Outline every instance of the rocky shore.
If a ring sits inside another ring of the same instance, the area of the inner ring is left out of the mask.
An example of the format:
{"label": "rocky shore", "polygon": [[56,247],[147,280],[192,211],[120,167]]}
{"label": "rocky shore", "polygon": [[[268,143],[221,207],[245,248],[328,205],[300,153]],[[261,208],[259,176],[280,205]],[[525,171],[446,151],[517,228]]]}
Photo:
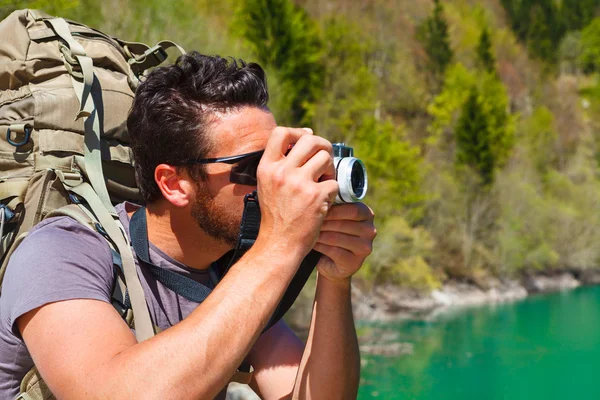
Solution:
{"label": "rocky shore", "polygon": [[384,285],[378,286],[368,291],[353,287],[353,302],[356,319],[364,321],[390,321],[408,318],[425,318],[454,307],[469,306],[516,301],[533,294],[569,290],[584,285],[591,285],[600,284],[600,271],[590,271],[581,272],[563,271],[550,274],[540,274],[525,276],[518,280],[490,278],[482,282],[475,283],[454,281],[450,281],[444,284],[442,288],[426,293],[390,285]]}

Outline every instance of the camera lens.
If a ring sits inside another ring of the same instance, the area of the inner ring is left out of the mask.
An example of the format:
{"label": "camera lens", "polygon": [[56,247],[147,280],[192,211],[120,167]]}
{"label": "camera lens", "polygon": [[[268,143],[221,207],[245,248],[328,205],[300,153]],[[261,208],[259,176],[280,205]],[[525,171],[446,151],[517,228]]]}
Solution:
{"label": "camera lens", "polygon": [[354,194],[358,198],[362,198],[364,189],[365,181],[365,173],[363,164],[359,162],[355,162],[352,164],[351,175],[351,188]]}
{"label": "camera lens", "polygon": [[336,203],[350,203],[360,201],[366,196],[368,182],[367,173],[364,165],[361,160],[353,157],[344,157],[342,158],[334,157],[334,163],[336,170],[336,179],[339,185],[339,191],[336,199]]}

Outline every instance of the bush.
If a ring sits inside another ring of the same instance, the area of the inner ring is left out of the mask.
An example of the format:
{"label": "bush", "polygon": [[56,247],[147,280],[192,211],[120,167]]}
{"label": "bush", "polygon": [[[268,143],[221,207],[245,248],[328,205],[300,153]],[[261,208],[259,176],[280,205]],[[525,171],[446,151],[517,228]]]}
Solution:
{"label": "bush", "polygon": [[367,260],[360,273],[362,277],[376,283],[388,282],[401,286],[415,288],[426,291],[434,289],[440,286],[440,279],[424,259],[431,253],[434,243],[428,233],[422,228],[412,228],[403,217],[390,217],[378,229],[378,237],[374,245],[374,252]]}

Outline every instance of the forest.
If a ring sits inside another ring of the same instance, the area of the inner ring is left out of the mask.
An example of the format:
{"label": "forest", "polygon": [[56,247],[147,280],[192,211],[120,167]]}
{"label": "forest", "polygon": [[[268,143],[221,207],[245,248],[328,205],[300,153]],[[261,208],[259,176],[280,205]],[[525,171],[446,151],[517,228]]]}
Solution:
{"label": "forest", "polygon": [[369,175],[369,192],[365,201],[375,211],[378,233],[373,252],[356,278],[364,285],[390,284],[428,292],[453,279],[483,286],[489,277],[500,279],[568,270],[577,273],[600,267],[600,80],[600,0],[220,0],[184,0],[173,2],[162,0],[11,0],[0,0],[0,19],[19,8],[34,8],[87,24],[122,39],[153,44],[163,39],[175,40],[186,49],[258,62],[266,69],[271,95],[270,107],[280,125],[312,127],[316,134],[354,147],[356,156],[365,161]]}

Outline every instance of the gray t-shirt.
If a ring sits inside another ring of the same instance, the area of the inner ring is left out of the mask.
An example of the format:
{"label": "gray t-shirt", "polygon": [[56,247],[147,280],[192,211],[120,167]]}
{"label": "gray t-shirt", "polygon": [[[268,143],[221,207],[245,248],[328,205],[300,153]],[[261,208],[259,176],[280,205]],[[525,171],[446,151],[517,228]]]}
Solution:
{"label": "gray t-shirt", "polygon": [[[16,325],[16,320],[25,313],[48,303],[72,299],[94,299],[110,303],[114,280],[112,254],[106,240],[99,234],[67,217],[57,217],[44,220],[34,228],[13,254],[7,268],[0,299],[0,399],[12,399],[17,396],[22,378],[33,367],[33,362]],[[163,330],[167,329],[187,317],[198,305],[174,293],[155,280],[147,268],[140,268],[139,260],[135,257],[139,275],[153,322]],[[210,281],[208,272],[190,268],[169,257],[154,245],[150,244],[150,257],[152,262],[162,268],[177,272],[205,285]],[[129,219],[127,213],[136,209],[132,204],[124,203],[116,207],[121,221],[129,235]],[[224,391],[216,398],[224,398]]]}

